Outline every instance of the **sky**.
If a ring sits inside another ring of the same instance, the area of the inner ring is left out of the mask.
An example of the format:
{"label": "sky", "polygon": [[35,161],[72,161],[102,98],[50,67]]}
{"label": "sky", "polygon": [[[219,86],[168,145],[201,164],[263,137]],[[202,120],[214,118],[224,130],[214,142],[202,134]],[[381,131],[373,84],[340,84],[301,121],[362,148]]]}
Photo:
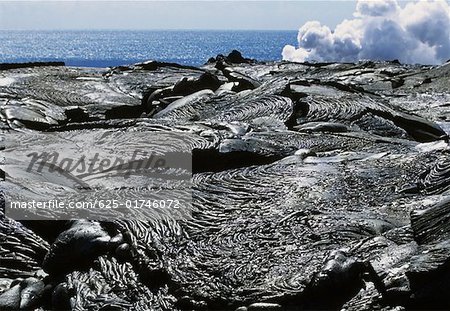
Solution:
{"label": "sky", "polygon": [[299,26],[310,20],[317,20],[334,27],[342,20],[351,17],[356,5],[356,1],[139,1],[6,1],[0,0],[0,30],[45,30],[90,29],[121,29],[126,30],[137,29],[226,29],[234,30],[238,29],[249,30],[255,29],[274,30],[298,30]]}

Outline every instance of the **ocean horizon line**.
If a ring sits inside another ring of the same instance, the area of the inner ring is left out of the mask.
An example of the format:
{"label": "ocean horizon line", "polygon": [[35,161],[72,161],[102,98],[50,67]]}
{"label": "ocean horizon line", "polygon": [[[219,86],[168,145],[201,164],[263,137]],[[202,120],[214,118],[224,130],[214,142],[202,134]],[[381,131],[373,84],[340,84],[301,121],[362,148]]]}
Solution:
{"label": "ocean horizon line", "polygon": [[5,32],[28,32],[26,31],[35,32],[97,32],[102,32],[106,31],[113,32],[156,32],[160,31],[177,32],[189,31],[208,32],[297,32],[299,29],[209,29],[193,28],[191,29],[187,28],[179,29],[175,28],[171,29],[169,28],[165,29],[161,28],[162,29],[0,29],[0,31]]}

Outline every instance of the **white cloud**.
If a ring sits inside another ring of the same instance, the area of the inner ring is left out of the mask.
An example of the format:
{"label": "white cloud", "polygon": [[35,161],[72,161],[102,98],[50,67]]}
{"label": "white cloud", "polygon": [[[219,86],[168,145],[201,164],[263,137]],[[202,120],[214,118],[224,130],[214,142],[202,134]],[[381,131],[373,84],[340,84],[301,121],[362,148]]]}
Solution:
{"label": "white cloud", "polygon": [[450,58],[450,5],[445,1],[437,0],[409,3],[402,9],[395,0],[361,0],[357,2],[354,19],[341,21],[334,30],[316,21],[306,22],[298,31],[298,48],[288,45],[282,51],[283,59],[293,61],[355,61],[363,59],[380,60],[390,60],[397,59],[405,63],[429,63],[436,64],[444,62]]}
{"label": "white cloud", "polygon": [[387,16],[389,15],[392,16],[400,9],[396,0],[381,0],[383,1],[371,0],[373,1],[368,0],[368,1],[357,1],[356,11],[354,14],[355,17],[372,16]]}

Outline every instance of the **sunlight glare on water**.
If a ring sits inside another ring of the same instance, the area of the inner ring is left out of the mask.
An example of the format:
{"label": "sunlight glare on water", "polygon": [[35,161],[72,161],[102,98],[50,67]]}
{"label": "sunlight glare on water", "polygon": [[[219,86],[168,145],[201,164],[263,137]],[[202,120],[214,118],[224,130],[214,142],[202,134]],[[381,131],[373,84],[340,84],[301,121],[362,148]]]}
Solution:
{"label": "sunlight glare on water", "polygon": [[96,67],[123,65],[151,59],[197,66],[204,64],[209,58],[221,54],[226,54],[235,49],[240,50],[244,56],[261,60],[281,60],[281,50],[286,43],[295,44],[297,32],[293,31],[174,31],[0,31],[0,62],[57,61],[65,61],[66,65]]}

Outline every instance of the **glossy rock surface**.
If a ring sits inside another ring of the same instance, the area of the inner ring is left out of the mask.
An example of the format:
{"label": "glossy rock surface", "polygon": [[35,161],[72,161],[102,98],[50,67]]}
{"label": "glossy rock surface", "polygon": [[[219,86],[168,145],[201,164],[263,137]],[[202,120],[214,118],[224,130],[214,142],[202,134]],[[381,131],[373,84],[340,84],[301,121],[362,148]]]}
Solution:
{"label": "glossy rock surface", "polygon": [[[338,310],[449,309],[450,279],[450,162],[447,132],[450,128],[450,63],[435,67],[403,65],[396,62],[343,64],[262,63],[234,56],[218,57],[200,68],[153,62],[107,69],[52,67],[17,68],[0,71],[0,128],[6,147],[2,191],[14,193],[24,198],[59,197],[62,189],[79,189],[80,181],[70,174],[24,175],[19,172],[21,158],[8,151],[12,145],[25,150],[27,145],[59,149],[84,150],[95,137],[108,137],[109,153],[119,156],[144,145],[158,133],[164,131],[187,134],[185,143],[192,152],[192,211],[185,218],[113,219],[106,221],[70,221],[50,222],[16,221],[0,215],[0,305],[7,309],[36,307],[61,309],[94,310],[290,310],[333,309]],[[83,180],[88,188],[112,191],[120,198],[135,197],[146,191],[144,176],[123,180],[93,176]]]}

